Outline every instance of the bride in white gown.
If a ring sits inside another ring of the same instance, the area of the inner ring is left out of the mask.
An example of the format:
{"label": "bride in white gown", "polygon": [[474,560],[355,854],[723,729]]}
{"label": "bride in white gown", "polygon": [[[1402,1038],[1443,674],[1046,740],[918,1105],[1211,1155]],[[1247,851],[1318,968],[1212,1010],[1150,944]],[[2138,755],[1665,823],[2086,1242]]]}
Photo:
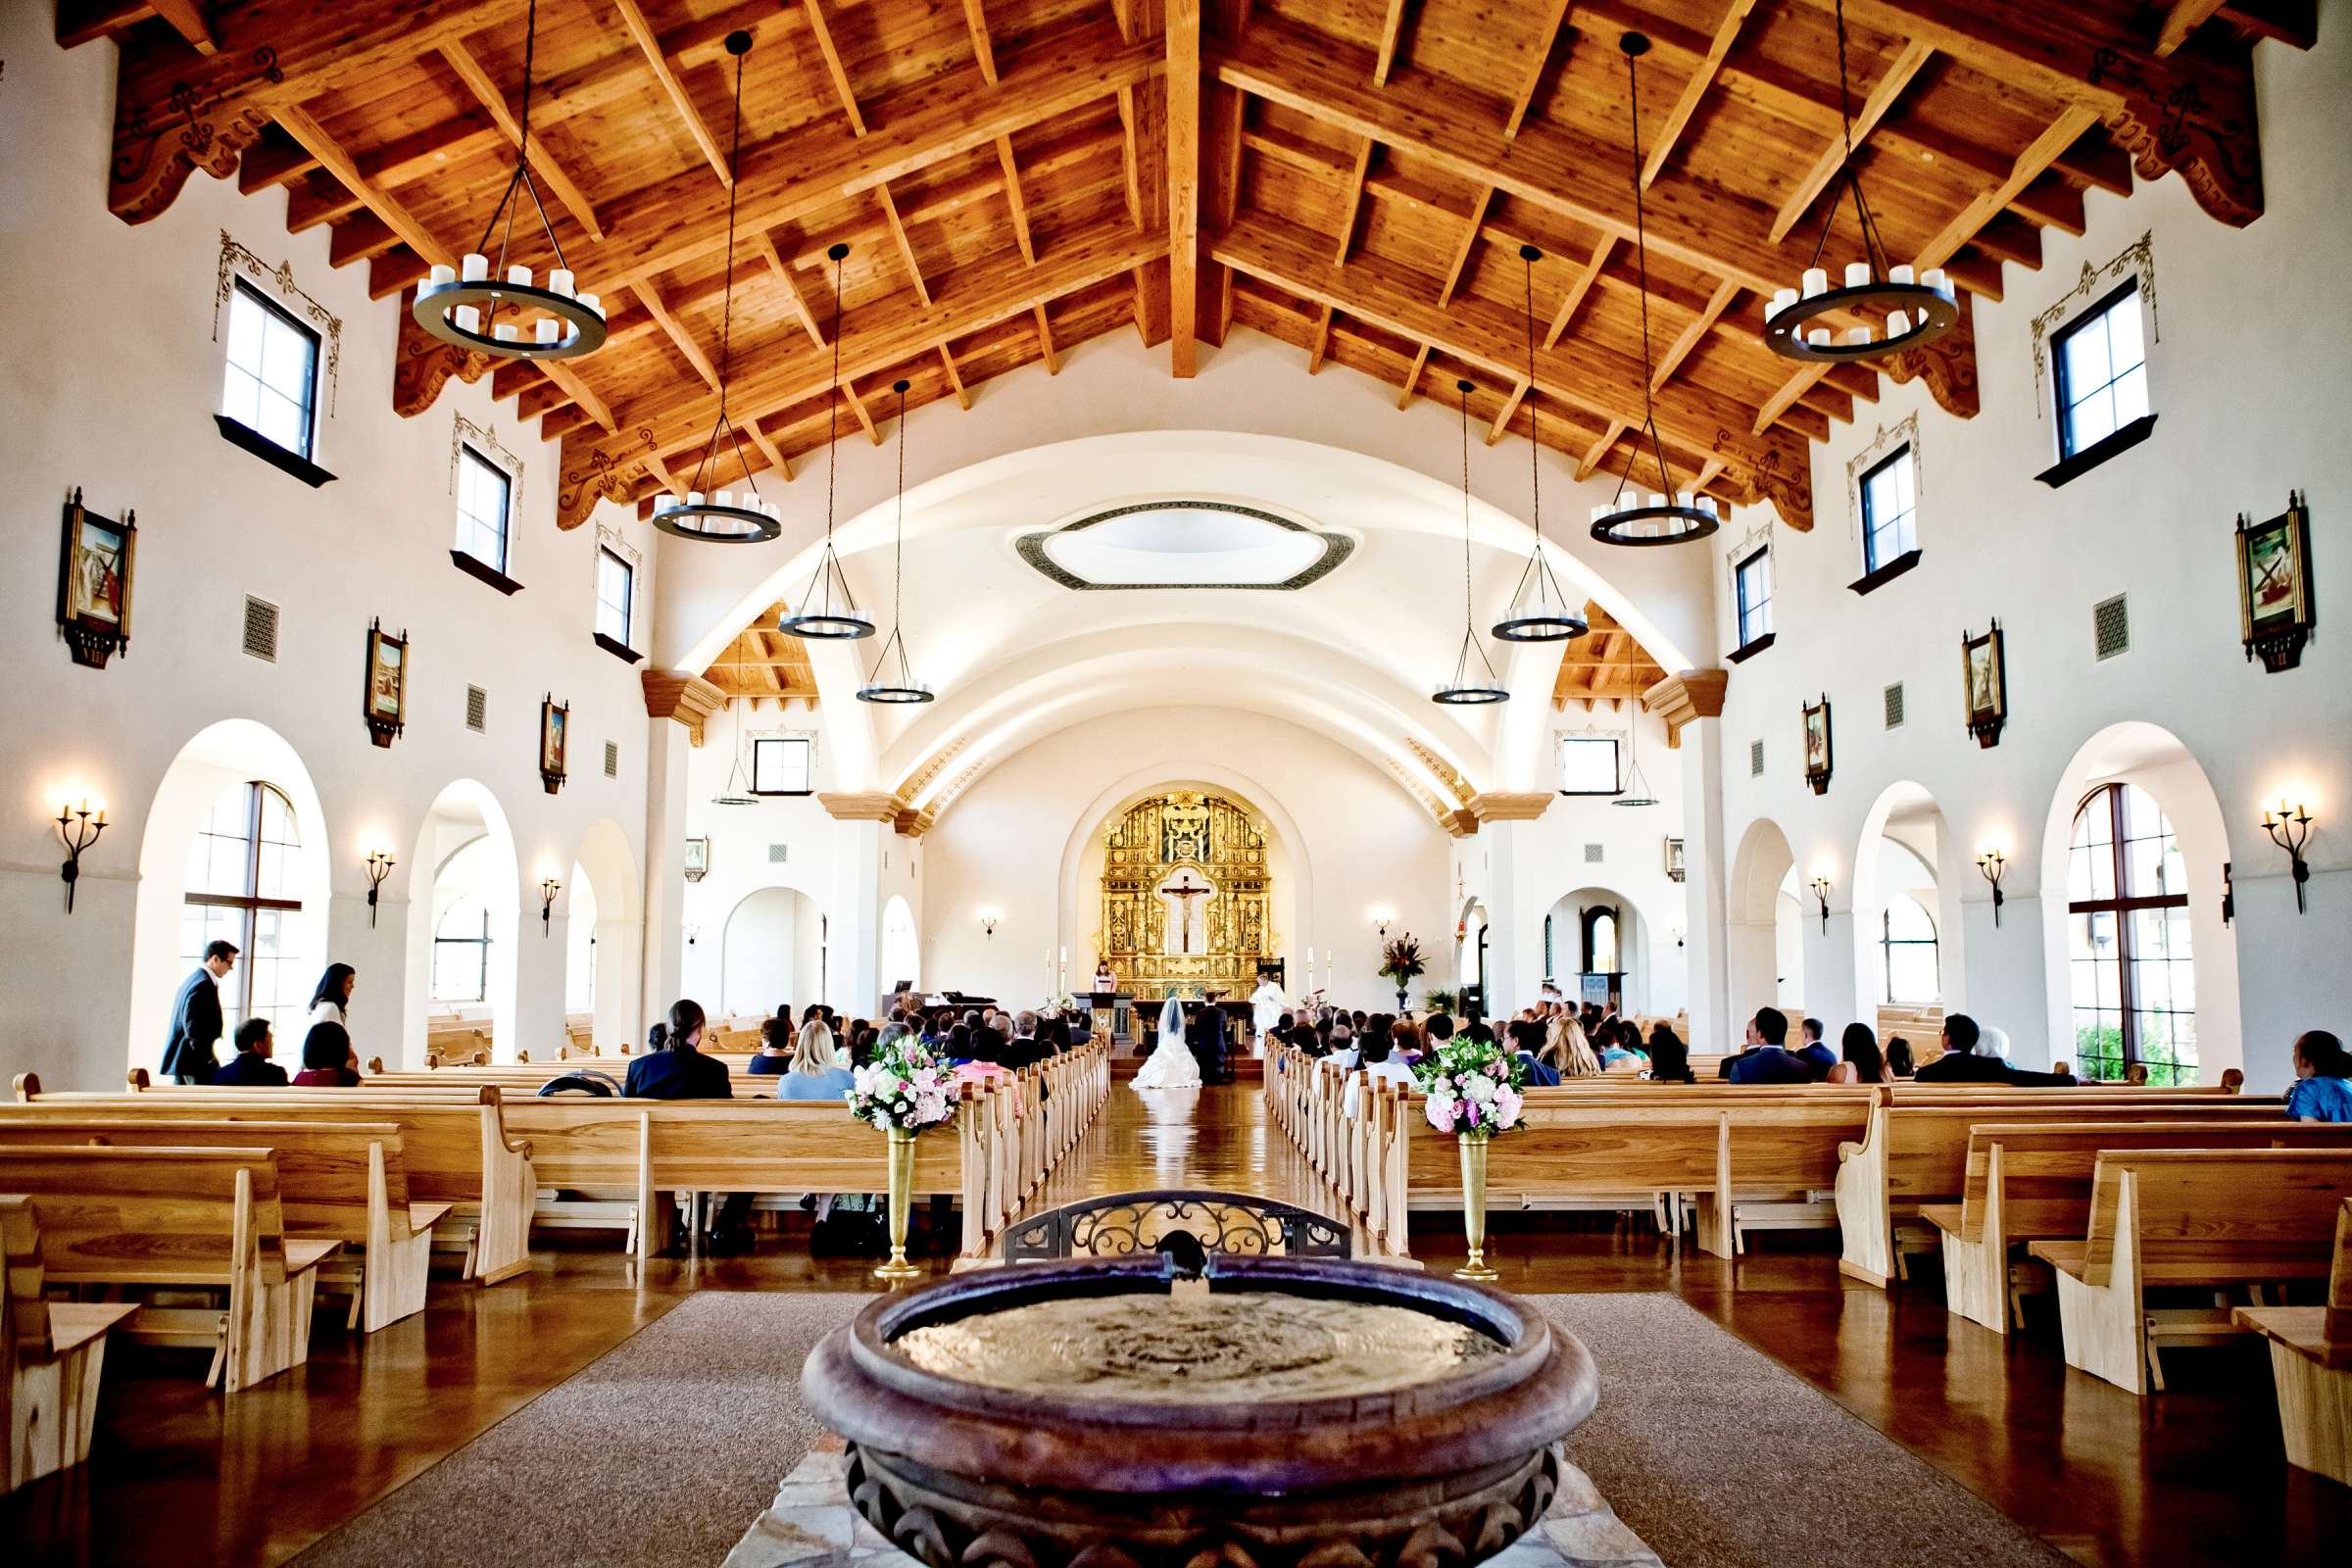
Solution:
{"label": "bride in white gown", "polygon": [[1199,1089],[1202,1083],[1199,1063],[1186,1042],[1182,1006],[1177,999],[1170,997],[1165,1002],[1160,1015],[1156,1047],[1131,1083],[1137,1091],[1167,1089]]}

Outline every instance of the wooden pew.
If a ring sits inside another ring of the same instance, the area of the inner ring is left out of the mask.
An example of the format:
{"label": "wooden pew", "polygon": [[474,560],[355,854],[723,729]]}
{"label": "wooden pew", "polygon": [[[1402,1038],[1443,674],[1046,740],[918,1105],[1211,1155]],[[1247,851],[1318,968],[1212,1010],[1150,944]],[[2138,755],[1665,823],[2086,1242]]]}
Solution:
{"label": "wooden pew", "polygon": [[2164,1390],[2160,1351],[2168,1345],[2210,1342],[2241,1332],[2227,1309],[2149,1306],[2145,1295],[2150,1288],[2188,1287],[2217,1292],[2297,1279],[2329,1277],[2337,1211],[2352,1183],[2352,1152],[2295,1149],[2118,1151],[2100,1153],[2094,1171],[2086,1233],[2082,1240],[2036,1240],[2029,1250],[2055,1269],[2066,1362],[2136,1394]]}
{"label": "wooden pew", "polygon": [[[1921,1216],[1940,1233],[1947,1304],[1951,1311],[2002,1334],[2022,1319],[2021,1299],[2039,1265],[2013,1260],[2013,1250],[2039,1239],[2084,1235],[2096,1162],[2101,1152],[2154,1149],[2334,1148],[2352,1152],[2352,1127],[2284,1122],[2274,1110],[2269,1115],[2138,1120],[2116,1112],[2094,1120],[1979,1123],[1969,1131],[1962,1201],[1922,1205]],[[2165,1107],[2150,1107],[2144,1115],[2172,1116]]]}
{"label": "wooden pew", "polygon": [[510,1136],[498,1088],[456,1085],[428,1091],[305,1088],[248,1090],[165,1084],[127,1094],[43,1091],[34,1073],[16,1079],[16,1105],[0,1105],[0,1121],[31,1111],[75,1115],[129,1114],[171,1120],[389,1122],[399,1127],[410,1200],[449,1203],[449,1213],[434,1227],[434,1246],[463,1250],[462,1276],[490,1286],[529,1269],[529,1232],[536,1183],[529,1145]]}
{"label": "wooden pew", "polygon": [[0,1430],[8,1444],[7,1466],[0,1474],[0,1493],[11,1492],[32,1481],[87,1459],[95,1428],[104,1352],[109,1330],[138,1310],[137,1303],[75,1303],[47,1301],[37,1214],[27,1195],[0,1195],[0,1253],[4,1253],[6,1279],[0,1310],[0,1361],[7,1378],[0,1390]]}
{"label": "wooden pew", "polygon": [[2287,1462],[2352,1487],[2352,1198],[2338,1206],[2327,1302],[2324,1306],[2237,1307],[2232,1316],[2237,1325],[2268,1339]]}
{"label": "wooden pew", "polygon": [[336,1240],[286,1237],[274,1157],[266,1151],[235,1149],[135,1149],[24,1145],[0,1149],[0,1191],[28,1196],[41,1228],[44,1269],[50,1285],[116,1287],[131,1291],[206,1289],[225,1293],[225,1308],[141,1305],[115,1331],[148,1343],[214,1350],[206,1382],[233,1394],[307,1359],[317,1267],[341,1248]]}
{"label": "wooden pew", "polygon": [[341,1254],[319,1267],[319,1284],[345,1288],[353,1298],[347,1324],[370,1333],[424,1309],[433,1226],[450,1210],[451,1203],[411,1200],[400,1129],[394,1122],[165,1121],[139,1114],[85,1116],[44,1111],[0,1113],[0,1148],[69,1142],[113,1147],[182,1147],[234,1148],[272,1152],[276,1158],[283,1215],[289,1236],[336,1239],[345,1245]]}
{"label": "wooden pew", "polygon": [[[2279,1101],[2247,1099],[2219,1089],[2093,1090],[2084,1087],[1926,1086],[1880,1086],[1880,1101],[1860,1141],[1840,1152],[1836,1184],[1838,1217],[1842,1236],[1840,1267],[1846,1275],[1883,1288],[1906,1268],[1906,1253],[1931,1244],[1932,1236],[1918,1216],[1920,1204],[1959,1200],[1965,1184],[1968,1129],[1979,1122],[2067,1121],[2113,1115],[2141,1119],[2219,1116],[2277,1120]],[[1897,1246],[1904,1233],[1916,1229],[1920,1247]]]}

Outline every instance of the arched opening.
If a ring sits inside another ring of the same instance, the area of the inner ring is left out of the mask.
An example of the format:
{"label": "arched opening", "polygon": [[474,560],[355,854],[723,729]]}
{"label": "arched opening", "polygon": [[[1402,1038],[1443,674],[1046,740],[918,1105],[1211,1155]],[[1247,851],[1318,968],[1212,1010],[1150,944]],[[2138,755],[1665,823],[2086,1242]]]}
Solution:
{"label": "arched opening", "polygon": [[1648,928],[1635,903],[1616,889],[1586,885],[1556,899],[1544,918],[1553,935],[1554,976],[1565,999],[1573,1003],[1597,1002],[1629,1015],[1649,1010],[1653,1000]]}
{"label": "arched opening", "polygon": [[[408,938],[410,1004],[403,1051],[410,1065],[421,1063],[430,1037],[479,1030],[487,1034],[495,1059],[512,1060],[518,1048],[515,972],[519,903],[518,862],[506,814],[487,786],[464,778],[446,786],[423,816],[410,862],[423,881],[412,882]],[[551,1045],[535,1054],[553,1054]]]}
{"label": "arched opening", "polygon": [[894,988],[904,982],[911,989],[920,990],[920,945],[916,924],[910,906],[903,896],[893,894],[885,908],[881,942],[882,977],[884,983]]}
{"label": "arched opening", "polygon": [[824,919],[814,900],[799,890],[771,886],[749,893],[728,914],[721,947],[719,1015],[727,1017],[765,1016],[789,1002],[797,1012],[823,998]]}
{"label": "arched opening", "polygon": [[609,1054],[639,1038],[642,946],[641,880],[637,859],[624,830],[611,817],[592,822],[578,847],[565,891],[565,995],[566,1030],[584,1022],[601,1051]]}
{"label": "arched opening", "polygon": [[[1873,1024],[1881,1035],[1933,1033],[1944,1013],[1964,1007],[1963,914],[1960,893],[1975,874],[1937,803],[1924,786],[1906,780],[1886,786],[1866,815],[1855,851],[1852,896],[1856,1016]],[[1833,998],[1815,999],[1822,1005],[1834,1005]]]}
{"label": "arched opening", "polygon": [[564,1010],[566,1031],[581,1026],[591,1027],[596,997],[600,955],[596,935],[598,906],[593,882],[583,865],[573,862],[566,884],[568,893],[565,956]]}
{"label": "arched opening", "polygon": [[2082,1076],[2121,1077],[2132,1063],[2145,1063],[2152,1083],[2216,1082],[2223,1070],[2243,1065],[2235,935],[2221,919],[2228,843],[2218,799],[2200,764],[2177,737],[2156,725],[2132,720],[2104,729],[2082,748],[2062,775],[2043,830],[2041,877],[2048,1027],[2052,1056],[2071,1060]]}
{"label": "arched opening", "polygon": [[1490,924],[1488,912],[1482,901],[1473,899],[1466,903],[1457,920],[1456,964],[1459,992],[1457,1010],[1467,1013],[1474,1004],[1482,1015],[1492,1009],[1486,989],[1487,963]]}
{"label": "arched opening", "polygon": [[308,770],[286,740],[259,722],[237,719],[214,723],[184,745],[159,785],[142,840],[133,948],[130,1064],[156,1066],[176,986],[200,962],[208,942],[224,939],[241,950],[235,968],[220,988],[225,1029],[253,1013],[271,1018],[281,1053],[298,1053],[309,997],[328,955],[329,829]]}
{"label": "arched opening", "polygon": [[1758,819],[1747,827],[1735,854],[1726,901],[1729,1003],[1732,1019],[1744,1019],[1766,1004],[1785,1008],[1801,1002],[1803,987],[1803,913],[1796,897],[1797,881],[1793,854],[1782,829],[1770,819]]}

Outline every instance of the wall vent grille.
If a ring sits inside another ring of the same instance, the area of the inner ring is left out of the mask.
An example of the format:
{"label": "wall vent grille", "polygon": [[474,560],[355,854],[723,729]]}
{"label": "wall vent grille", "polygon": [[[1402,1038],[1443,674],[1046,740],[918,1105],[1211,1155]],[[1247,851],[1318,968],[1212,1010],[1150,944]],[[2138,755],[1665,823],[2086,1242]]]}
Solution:
{"label": "wall vent grille", "polygon": [[487,716],[487,694],[484,688],[468,685],[466,689],[466,723],[468,729],[477,732],[486,732]]}
{"label": "wall vent grille", "polygon": [[618,774],[619,755],[617,744],[608,741],[604,748],[604,776],[616,778]]}
{"label": "wall vent grille", "polygon": [[275,604],[248,595],[244,600],[241,637],[243,653],[266,662],[276,662],[278,653],[280,610]]}
{"label": "wall vent grille", "polygon": [[788,845],[783,843],[771,843],[768,847],[767,858],[770,864],[788,863]]}
{"label": "wall vent grille", "polygon": [[1604,859],[1604,845],[1599,843],[1589,843],[1584,846],[1584,858],[1586,863],[1602,863]]}
{"label": "wall vent grille", "polygon": [[1754,740],[1750,747],[1750,767],[1751,777],[1761,777],[1765,770],[1764,744],[1761,740]]}
{"label": "wall vent grille", "polygon": [[1901,727],[1905,721],[1905,697],[1903,684],[1898,682],[1884,687],[1885,727],[1889,730]]}
{"label": "wall vent grille", "polygon": [[2104,661],[2129,652],[2131,644],[2127,596],[2119,595],[2093,606],[2094,648],[2096,660]]}

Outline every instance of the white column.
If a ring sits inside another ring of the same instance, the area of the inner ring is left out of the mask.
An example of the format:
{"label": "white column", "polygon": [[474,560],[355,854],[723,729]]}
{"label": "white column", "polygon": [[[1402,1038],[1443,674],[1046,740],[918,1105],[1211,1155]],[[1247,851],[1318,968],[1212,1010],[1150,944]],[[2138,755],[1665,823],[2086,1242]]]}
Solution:
{"label": "white column", "polygon": [[647,811],[644,943],[636,1012],[621,1037],[634,1045],[642,1042],[647,1024],[681,995],[683,885],[682,863],[686,831],[686,764],[691,736],[684,724],[665,716],[649,718],[647,736]]}
{"label": "white column", "polygon": [[[1722,787],[1722,725],[1709,717],[1687,722],[1680,731],[1688,920],[1686,957],[1690,1048],[1696,1053],[1737,1049],[1740,1031],[1731,1018],[1730,945],[1727,890],[1731,848],[1725,841]],[[1773,935],[1767,927],[1759,939],[1769,951]]]}

